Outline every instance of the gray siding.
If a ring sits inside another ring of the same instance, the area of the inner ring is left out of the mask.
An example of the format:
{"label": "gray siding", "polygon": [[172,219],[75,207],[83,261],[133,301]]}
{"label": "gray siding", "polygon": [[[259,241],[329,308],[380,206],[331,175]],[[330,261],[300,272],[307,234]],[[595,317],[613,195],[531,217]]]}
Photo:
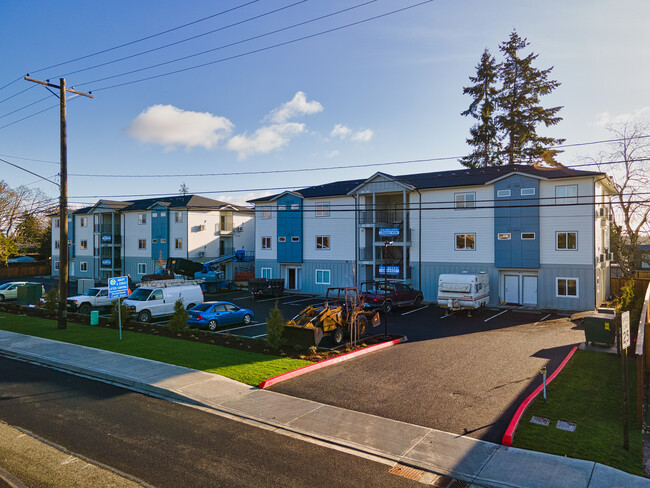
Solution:
{"label": "gray siding", "polygon": [[[575,266],[541,266],[539,270],[538,287],[538,306],[542,308],[573,311],[593,310],[595,307],[595,272],[593,267],[589,266]],[[573,298],[556,297],[556,277],[574,278],[578,278],[578,298]]]}
{"label": "gray siding", "polygon": [[280,264],[275,260],[255,260],[255,277],[260,278],[261,276],[261,268],[272,268],[271,274],[271,278],[274,279],[284,278],[280,273]]}
{"label": "gray siding", "polygon": [[[320,294],[324,295],[329,287],[349,287],[354,286],[353,272],[354,264],[352,261],[333,261],[329,260],[325,261],[317,260],[319,261],[304,261],[302,267],[302,282],[301,290],[306,292]],[[330,270],[330,285],[325,285],[316,284],[316,270]]]}

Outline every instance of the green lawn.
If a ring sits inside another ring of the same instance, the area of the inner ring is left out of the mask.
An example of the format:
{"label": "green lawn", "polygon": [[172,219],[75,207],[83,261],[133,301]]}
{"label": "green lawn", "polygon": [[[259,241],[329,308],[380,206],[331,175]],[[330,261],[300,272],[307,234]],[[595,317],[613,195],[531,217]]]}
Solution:
{"label": "green lawn", "polygon": [[265,379],[311,364],[307,361],[248,352],[221,346],[204,344],[123,330],[123,340],[119,339],[118,330],[103,327],[89,326],[68,322],[68,329],[58,330],[57,321],[5,313],[0,313],[0,329],[50,339],[102,349],[187,367],[221,375],[251,385],[255,386]]}
{"label": "green lawn", "polygon": [[[515,434],[513,445],[517,447],[598,462],[638,475],[643,475],[642,462],[642,432],[636,429],[636,379],[635,362],[628,358],[630,395],[630,451],[623,450],[621,358],[604,353],[579,350],[563,370],[547,388],[547,400],[545,404],[541,394],[525,412]],[[555,427],[557,419],[577,423],[576,431],[572,433],[560,430]],[[532,424],[529,419],[534,415],[552,419],[549,427]]]}

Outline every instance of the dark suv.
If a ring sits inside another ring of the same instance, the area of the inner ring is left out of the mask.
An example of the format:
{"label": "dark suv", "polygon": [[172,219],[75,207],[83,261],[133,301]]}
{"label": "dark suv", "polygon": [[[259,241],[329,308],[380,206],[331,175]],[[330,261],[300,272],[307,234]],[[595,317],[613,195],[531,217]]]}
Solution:
{"label": "dark suv", "polygon": [[423,300],[423,295],[422,291],[414,289],[410,286],[406,284],[397,282],[390,282],[386,283],[380,280],[378,281],[363,283],[361,289],[360,296],[365,303],[366,307],[375,308],[382,308],[385,312],[389,313],[397,306],[419,306]]}

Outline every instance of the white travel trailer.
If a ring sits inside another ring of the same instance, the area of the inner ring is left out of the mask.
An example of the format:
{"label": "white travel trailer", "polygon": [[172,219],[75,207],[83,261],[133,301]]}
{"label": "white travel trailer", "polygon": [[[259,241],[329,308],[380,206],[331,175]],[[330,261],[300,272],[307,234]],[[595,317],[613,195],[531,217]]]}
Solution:
{"label": "white travel trailer", "polygon": [[443,274],[439,275],[437,300],[440,307],[450,310],[457,310],[466,309],[471,310],[478,309],[488,304],[490,295],[489,278],[485,271],[477,274],[464,273],[456,274]]}

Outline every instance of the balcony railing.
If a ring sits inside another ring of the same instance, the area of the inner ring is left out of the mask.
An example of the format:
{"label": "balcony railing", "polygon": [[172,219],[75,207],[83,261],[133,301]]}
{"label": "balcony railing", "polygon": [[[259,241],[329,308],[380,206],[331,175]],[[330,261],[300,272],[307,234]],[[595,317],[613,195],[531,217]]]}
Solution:
{"label": "balcony railing", "polygon": [[94,231],[95,233],[106,234],[120,234],[120,226],[116,224],[117,225],[105,224],[95,224],[94,227]]}

